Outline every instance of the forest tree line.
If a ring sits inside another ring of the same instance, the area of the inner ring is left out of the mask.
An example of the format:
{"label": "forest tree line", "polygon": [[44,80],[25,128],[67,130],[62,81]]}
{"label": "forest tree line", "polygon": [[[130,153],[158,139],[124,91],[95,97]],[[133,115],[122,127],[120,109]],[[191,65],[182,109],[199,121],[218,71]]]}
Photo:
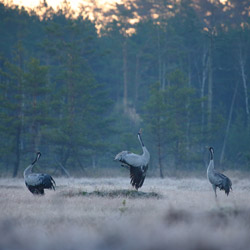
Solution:
{"label": "forest tree line", "polygon": [[[115,8],[100,14],[109,20],[100,26],[101,20],[88,18],[87,11],[83,7],[76,17],[67,0],[63,3],[62,8],[55,11],[44,1],[35,9],[31,11],[11,5],[0,4],[0,130],[0,175],[21,176],[23,170],[33,159],[36,151],[41,151],[43,156],[41,164],[49,170],[62,166],[69,171],[84,174],[86,170],[113,168],[119,168],[119,164],[112,162],[116,153],[125,150],[141,153],[141,149],[137,139],[137,132],[141,127],[143,140],[151,154],[150,172],[163,177],[171,170],[203,170],[208,160],[208,146],[213,146],[218,167],[229,169],[250,169],[250,134],[249,93],[250,59],[250,13],[248,1],[230,0],[223,4],[218,0],[193,0],[171,1],[134,0],[121,4],[117,4]],[[96,14],[103,10],[95,9]]]}

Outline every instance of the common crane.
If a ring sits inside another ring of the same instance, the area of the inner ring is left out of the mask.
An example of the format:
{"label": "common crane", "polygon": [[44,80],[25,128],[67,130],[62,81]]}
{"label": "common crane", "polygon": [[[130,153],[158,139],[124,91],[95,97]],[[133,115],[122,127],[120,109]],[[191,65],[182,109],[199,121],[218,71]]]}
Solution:
{"label": "common crane", "polygon": [[121,167],[127,167],[130,171],[130,177],[132,186],[137,190],[143,185],[145,179],[149,161],[150,159],[150,155],[142,140],[141,135],[141,131],[139,131],[138,134],[138,138],[141,145],[143,151],[142,155],[135,154],[127,151],[123,151],[119,153],[115,156],[115,160],[117,160],[121,162],[122,163]]}
{"label": "common crane", "polygon": [[210,161],[207,170],[207,177],[211,184],[215,193],[215,197],[217,197],[217,195],[216,191],[217,187],[221,189],[219,190],[224,190],[227,195],[229,194],[230,190],[232,190],[232,183],[230,179],[226,176],[220,173],[214,169],[214,151],[213,147],[211,147],[209,148],[210,156]]}
{"label": "common crane", "polygon": [[24,177],[25,183],[30,192],[34,194],[35,195],[44,195],[44,189],[55,189],[56,184],[54,180],[51,176],[47,174],[37,173],[32,173],[32,170],[35,164],[38,160],[40,158],[41,154],[40,152],[37,152],[35,160],[24,170]]}

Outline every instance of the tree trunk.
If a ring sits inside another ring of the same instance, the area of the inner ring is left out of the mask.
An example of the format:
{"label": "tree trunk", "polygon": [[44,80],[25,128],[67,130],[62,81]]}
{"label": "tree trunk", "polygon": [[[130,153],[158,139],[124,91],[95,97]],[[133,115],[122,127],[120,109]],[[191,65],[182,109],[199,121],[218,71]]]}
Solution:
{"label": "tree trunk", "polygon": [[92,155],[92,168],[95,169],[96,167],[96,159],[95,155]]}
{"label": "tree trunk", "polygon": [[138,53],[136,56],[136,61],[135,76],[135,98],[134,96],[135,100],[134,102],[136,105],[138,98],[138,91],[140,82],[138,81],[140,81],[139,78],[140,80],[139,73],[139,63],[140,61]]}
{"label": "tree trunk", "polygon": [[18,116],[18,123],[16,133],[16,148],[15,146],[16,154],[16,161],[14,165],[13,176],[14,177],[16,177],[18,174],[20,163],[20,146],[22,146],[22,137],[21,139],[23,129],[24,119],[23,108],[24,110],[24,98],[25,98],[24,94],[23,85],[23,60],[23,55],[22,57],[23,50],[20,42],[18,45],[17,63],[20,70],[17,76],[17,82],[19,90],[19,94],[21,98],[19,105]]}
{"label": "tree trunk", "polygon": [[166,84],[166,64],[164,60],[162,67],[162,89],[165,90]]}
{"label": "tree trunk", "polygon": [[163,178],[164,178],[163,172],[162,161],[162,155],[161,153],[162,149],[161,136],[159,131],[161,130],[159,128],[157,132],[158,148],[158,159],[159,167],[160,177]]}
{"label": "tree trunk", "polygon": [[175,158],[175,170],[178,170],[180,167],[180,159],[179,148],[180,144],[179,143],[179,139],[176,139],[175,148],[175,154],[174,152]]}
{"label": "tree trunk", "polygon": [[68,171],[62,164],[62,163],[57,160],[56,160],[58,164],[61,169],[62,174],[63,174],[68,178],[70,178],[71,177]]}
{"label": "tree trunk", "polygon": [[224,159],[224,154],[226,146],[228,136],[231,123],[232,116],[235,100],[237,92],[238,86],[238,82],[237,82],[234,93],[231,104],[228,120],[226,130],[224,139],[221,153],[220,158],[220,164],[222,164]]}
{"label": "tree trunk", "polygon": [[[35,153],[35,152],[39,151],[40,140],[41,138],[40,124],[37,121],[35,116],[34,118],[31,125],[31,134],[32,136],[31,151]],[[34,111],[36,109],[37,103],[37,95],[35,92],[33,98],[33,103],[32,103]]]}
{"label": "tree trunk", "polygon": [[21,132],[22,128],[21,125],[22,124],[18,125],[16,137],[16,161],[14,165],[13,176],[13,178],[17,176],[19,170],[20,162],[20,146],[21,136]]}
{"label": "tree trunk", "polygon": [[127,78],[127,40],[125,37],[125,40],[123,44],[123,83],[124,87],[123,94],[123,99],[124,111],[128,110],[127,109],[127,93],[128,89]]}
{"label": "tree trunk", "polygon": [[213,93],[213,68],[212,59],[213,41],[213,36],[211,33],[210,42],[208,56],[208,121],[207,121],[209,131],[211,129],[212,115],[212,111]]}
{"label": "tree trunk", "polygon": [[70,127],[72,128],[74,127],[74,123],[75,107],[75,92],[74,88],[73,71],[73,58],[72,54],[69,54],[68,57],[68,63],[69,69],[67,82],[68,94],[68,109],[70,121]]}
{"label": "tree trunk", "polygon": [[83,165],[80,159],[77,154],[75,154],[77,162],[78,162],[78,165],[82,172],[83,173],[85,173],[85,170]]}
{"label": "tree trunk", "polygon": [[247,124],[247,128],[249,128],[249,108],[248,93],[247,82],[247,78],[245,72],[245,64],[242,56],[242,52],[240,50],[239,56],[239,60],[240,70],[243,86],[244,90],[245,102],[246,120]]}
{"label": "tree trunk", "polygon": [[61,156],[60,156],[62,159],[62,165],[65,166],[66,166],[66,165],[71,153],[69,152],[71,151],[69,146],[67,144],[66,152],[65,153],[61,152]]}
{"label": "tree trunk", "polygon": [[[190,119],[190,99],[189,95],[187,100],[186,107],[187,114],[186,118],[187,116],[186,129],[186,151],[189,152],[190,148],[190,122],[191,124]],[[188,87],[191,88],[191,58],[189,54],[189,62],[188,79]]]}
{"label": "tree trunk", "polygon": [[40,124],[37,124],[35,130],[33,131],[36,131],[34,135],[34,145],[33,143],[34,147],[34,151],[37,152],[39,151],[39,147],[41,139],[41,133]]}
{"label": "tree trunk", "polygon": [[200,95],[202,100],[201,103],[201,132],[202,136],[204,134],[205,118],[205,104],[203,98],[204,100],[205,92],[205,85],[207,78],[208,64],[207,55],[207,51],[208,50],[204,51],[202,58],[202,71],[201,86],[201,90]]}
{"label": "tree trunk", "polygon": [[158,55],[158,81],[160,84],[160,89],[162,86],[162,62],[161,58],[162,54],[160,42],[160,35],[159,28],[157,28],[157,39]]}

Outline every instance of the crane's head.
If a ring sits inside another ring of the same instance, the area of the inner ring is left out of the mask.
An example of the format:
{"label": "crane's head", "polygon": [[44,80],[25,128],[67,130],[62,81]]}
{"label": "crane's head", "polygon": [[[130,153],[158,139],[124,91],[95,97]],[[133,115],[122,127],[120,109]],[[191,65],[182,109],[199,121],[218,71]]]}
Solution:
{"label": "crane's head", "polygon": [[34,165],[37,161],[37,159],[38,161],[41,155],[42,154],[38,151],[36,155],[36,157],[34,161],[33,160],[32,165]]}
{"label": "crane's head", "polygon": [[138,133],[138,138],[140,142],[142,147],[144,147],[144,144],[141,137],[142,129],[140,129]]}
{"label": "crane's head", "polygon": [[41,156],[41,154],[38,150],[37,155],[37,161]]}
{"label": "crane's head", "polygon": [[214,152],[214,148],[213,147],[209,147],[209,151],[213,154]]}

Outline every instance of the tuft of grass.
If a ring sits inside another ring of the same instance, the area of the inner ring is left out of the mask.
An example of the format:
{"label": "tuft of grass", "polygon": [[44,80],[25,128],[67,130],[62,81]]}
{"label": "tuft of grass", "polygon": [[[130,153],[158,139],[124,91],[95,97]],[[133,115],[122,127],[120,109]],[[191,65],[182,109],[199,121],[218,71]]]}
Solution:
{"label": "tuft of grass", "polygon": [[71,197],[75,196],[79,196],[94,197],[92,196],[107,198],[157,198],[157,199],[161,198],[161,195],[155,192],[145,192],[133,190],[119,189],[117,190],[96,190],[89,192],[85,191],[81,191],[74,193],[71,191],[67,193],[64,193],[64,196]]}
{"label": "tuft of grass", "polygon": [[122,203],[122,207],[119,208],[119,210],[121,213],[122,214],[128,210],[128,207],[126,205],[126,200],[124,199]]}

